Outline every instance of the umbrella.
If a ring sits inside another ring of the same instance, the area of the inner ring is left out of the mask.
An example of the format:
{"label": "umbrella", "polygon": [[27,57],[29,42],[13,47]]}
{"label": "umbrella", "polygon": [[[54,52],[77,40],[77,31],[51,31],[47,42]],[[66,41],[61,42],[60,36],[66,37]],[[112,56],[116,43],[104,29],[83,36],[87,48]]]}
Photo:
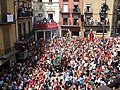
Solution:
{"label": "umbrella", "polygon": [[112,89],[106,86],[99,86],[101,87],[94,89],[97,90],[112,90]]}

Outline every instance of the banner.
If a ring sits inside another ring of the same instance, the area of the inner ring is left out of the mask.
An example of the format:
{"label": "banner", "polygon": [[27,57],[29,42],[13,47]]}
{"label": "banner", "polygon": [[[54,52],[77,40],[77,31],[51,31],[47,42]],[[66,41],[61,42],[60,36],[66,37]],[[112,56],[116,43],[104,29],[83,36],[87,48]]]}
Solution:
{"label": "banner", "polygon": [[89,35],[89,38],[90,42],[94,42],[94,33],[92,31]]}

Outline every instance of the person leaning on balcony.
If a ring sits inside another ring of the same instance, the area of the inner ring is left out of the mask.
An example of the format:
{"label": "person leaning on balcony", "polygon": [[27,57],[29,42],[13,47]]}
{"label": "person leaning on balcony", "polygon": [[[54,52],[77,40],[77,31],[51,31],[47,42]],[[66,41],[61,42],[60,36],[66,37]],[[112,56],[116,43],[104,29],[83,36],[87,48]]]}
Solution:
{"label": "person leaning on balcony", "polygon": [[94,24],[94,20],[91,16],[91,24],[93,25]]}
{"label": "person leaning on balcony", "polygon": [[97,22],[99,26],[100,24],[100,19],[98,17]]}

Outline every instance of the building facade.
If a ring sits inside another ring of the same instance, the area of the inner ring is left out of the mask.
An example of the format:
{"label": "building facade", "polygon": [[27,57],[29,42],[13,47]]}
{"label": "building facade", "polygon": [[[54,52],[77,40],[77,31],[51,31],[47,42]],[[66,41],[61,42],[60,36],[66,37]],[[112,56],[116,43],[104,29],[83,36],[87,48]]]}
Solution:
{"label": "building facade", "polygon": [[113,18],[113,24],[112,22],[113,26],[113,32],[112,30],[113,36],[120,36],[120,0],[115,0],[114,4],[114,8],[113,13],[114,13]]}
{"label": "building facade", "polygon": [[9,68],[10,64],[14,59],[15,61],[15,53],[16,53],[14,45],[16,41],[15,25],[14,14],[15,14],[14,11],[14,0],[0,0],[0,72],[4,70],[3,67],[8,68]]}
{"label": "building facade", "polygon": [[53,20],[57,23],[59,23],[59,0],[33,0],[32,4],[33,10],[34,17],[35,16],[42,15],[47,18],[51,19],[55,19]]}
{"label": "building facade", "polygon": [[103,32],[106,37],[107,37],[111,36],[112,26],[113,18],[112,20],[113,14],[114,0],[96,0],[98,1],[94,0],[83,0],[83,8],[84,6],[83,11],[84,19],[84,23],[83,27],[84,27],[83,31],[83,35],[85,36],[89,36],[88,35],[91,29],[95,34],[97,36],[101,36],[99,37],[103,36]]}
{"label": "building facade", "polygon": [[35,34],[36,40],[40,39],[41,38],[48,40],[50,40],[54,35],[54,33],[58,34],[56,35],[59,36],[59,29],[58,31],[59,27],[58,29],[59,21],[59,0],[33,0],[32,5],[33,3],[32,7],[33,5],[34,22],[35,30]]}
{"label": "building facade", "polygon": [[7,68],[11,67],[13,62],[16,62],[16,53],[17,55],[20,51],[21,53],[21,49],[24,45],[27,48],[29,44],[28,44],[32,36],[34,36],[34,30],[32,28],[32,7],[31,0],[0,0],[0,72],[4,72],[5,68]]}
{"label": "building facade", "polygon": [[15,45],[17,50],[19,50],[24,46],[27,48],[29,45],[30,42],[31,44],[34,38],[34,32],[32,20],[33,16],[32,18],[33,14],[32,4],[31,0],[16,0],[15,3],[15,14],[16,28],[16,40],[17,40]]}
{"label": "building facade", "polygon": [[81,18],[82,8],[82,1],[84,0],[60,0],[60,24],[61,36],[65,36],[68,31],[68,30],[72,32],[71,33],[72,35],[76,35],[79,36],[81,32],[82,26]]}

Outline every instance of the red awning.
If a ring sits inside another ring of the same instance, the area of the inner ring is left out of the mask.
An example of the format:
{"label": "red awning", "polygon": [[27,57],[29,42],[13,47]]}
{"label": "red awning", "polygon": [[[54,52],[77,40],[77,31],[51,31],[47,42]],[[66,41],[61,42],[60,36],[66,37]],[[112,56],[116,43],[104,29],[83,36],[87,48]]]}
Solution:
{"label": "red awning", "polygon": [[57,23],[52,23],[48,24],[36,24],[35,26],[36,30],[42,30],[49,29],[53,29],[58,28],[58,27]]}

